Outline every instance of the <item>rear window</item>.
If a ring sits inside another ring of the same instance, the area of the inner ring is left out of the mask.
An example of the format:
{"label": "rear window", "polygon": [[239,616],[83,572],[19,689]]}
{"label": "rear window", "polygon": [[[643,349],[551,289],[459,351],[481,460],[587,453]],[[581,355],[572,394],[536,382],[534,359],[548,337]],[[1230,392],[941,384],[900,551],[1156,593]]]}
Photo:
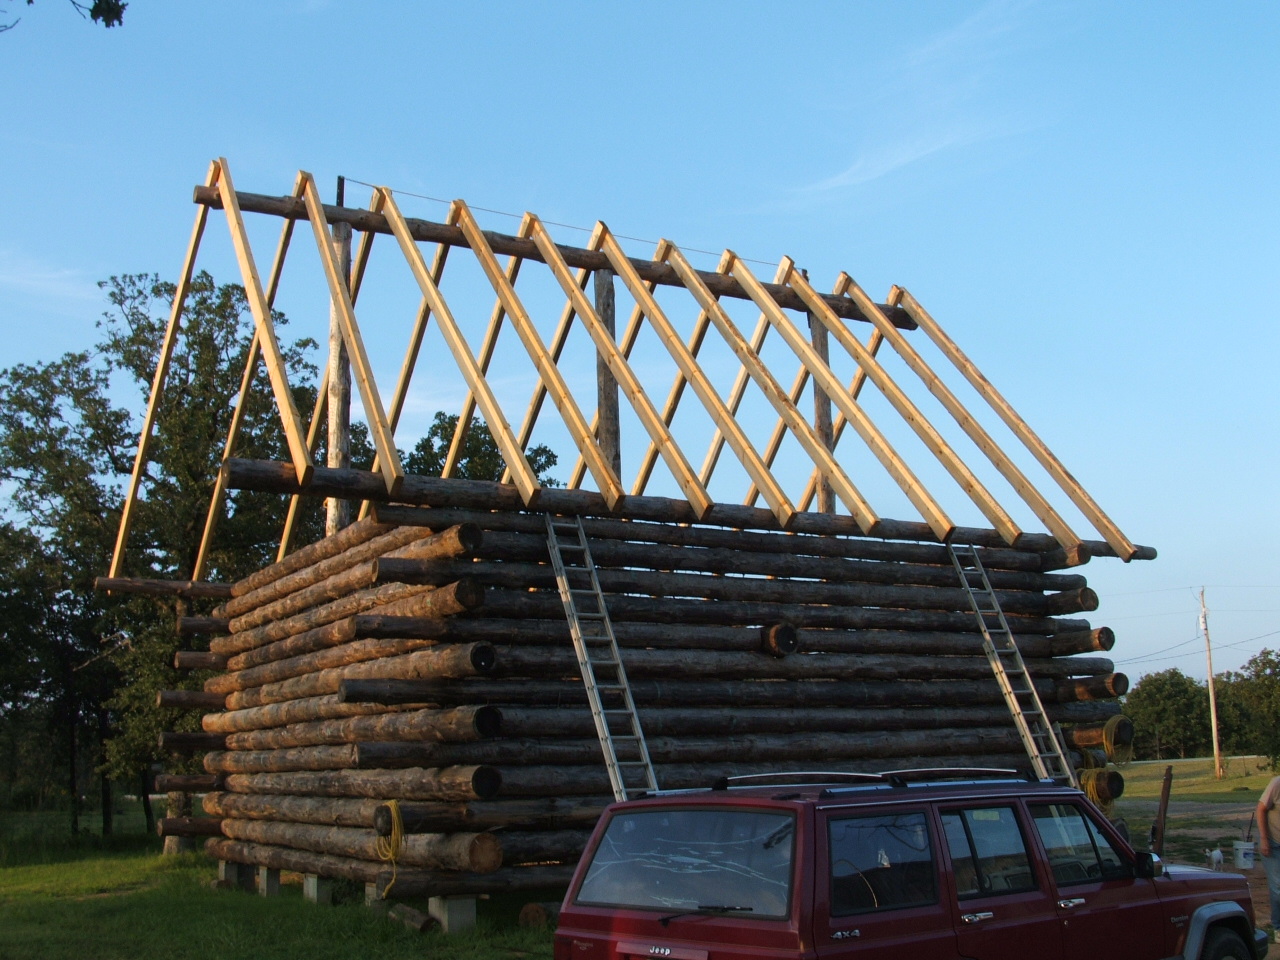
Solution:
{"label": "rear window", "polygon": [[578,904],[680,911],[720,908],[729,915],[778,918],[789,916],[795,825],[793,813],[704,807],[693,809],[640,810],[614,814],[594,854],[576,898]]}

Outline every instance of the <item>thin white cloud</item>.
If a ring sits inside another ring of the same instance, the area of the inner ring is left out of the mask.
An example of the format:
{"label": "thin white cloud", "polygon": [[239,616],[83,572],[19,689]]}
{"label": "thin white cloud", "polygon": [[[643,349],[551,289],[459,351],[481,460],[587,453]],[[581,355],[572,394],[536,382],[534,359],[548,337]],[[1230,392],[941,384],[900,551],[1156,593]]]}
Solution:
{"label": "thin white cloud", "polygon": [[928,131],[913,138],[879,144],[855,158],[849,166],[833,176],[802,188],[800,192],[821,192],[868,183],[942,151],[972,144],[996,135],[975,129],[955,129],[951,130]]}
{"label": "thin white cloud", "polygon": [[101,302],[103,296],[96,283],[82,271],[56,266],[8,249],[0,249],[0,290],[36,299],[82,302]]}

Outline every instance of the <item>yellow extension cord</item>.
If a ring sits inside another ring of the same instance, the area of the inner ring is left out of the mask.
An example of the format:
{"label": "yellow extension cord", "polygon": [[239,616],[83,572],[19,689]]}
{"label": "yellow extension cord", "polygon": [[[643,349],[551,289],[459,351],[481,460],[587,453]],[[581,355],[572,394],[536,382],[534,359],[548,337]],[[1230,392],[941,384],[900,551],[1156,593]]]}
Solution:
{"label": "yellow extension cord", "polygon": [[397,875],[397,861],[402,850],[404,838],[403,823],[398,800],[393,799],[387,802],[392,818],[392,828],[390,836],[384,837],[379,835],[376,839],[376,851],[381,860],[390,862],[392,867],[392,878],[382,892],[384,899],[394,885]]}

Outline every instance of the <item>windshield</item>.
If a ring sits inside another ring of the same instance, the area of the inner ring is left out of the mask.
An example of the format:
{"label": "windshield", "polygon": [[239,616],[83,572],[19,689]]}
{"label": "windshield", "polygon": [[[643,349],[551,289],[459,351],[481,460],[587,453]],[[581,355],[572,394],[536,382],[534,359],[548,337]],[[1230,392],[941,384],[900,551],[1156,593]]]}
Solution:
{"label": "windshield", "polygon": [[773,811],[699,808],[648,810],[615,814],[596,850],[577,896],[577,903],[586,904],[779,918],[789,915],[795,815]]}

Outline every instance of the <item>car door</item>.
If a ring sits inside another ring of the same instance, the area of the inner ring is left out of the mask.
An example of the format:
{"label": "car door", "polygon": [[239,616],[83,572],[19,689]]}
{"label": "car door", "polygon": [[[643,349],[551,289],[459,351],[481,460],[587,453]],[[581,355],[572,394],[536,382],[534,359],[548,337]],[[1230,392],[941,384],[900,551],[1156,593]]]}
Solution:
{"label": "car door", "polygon": [[1088,955],[1093,960],[1154,960],[1165,955],[1165,933],[1162,909],[1153,880],[1135,877],[1129,853],[1111,839],[1082,802],[1061,801],[1027,804],[1053,878],[1065,949],[1068,956]]}
{"label": "car door", "polygon": [[825,811],[820,819],[814,890],[814,945],[820,960],[955,960],[958,956],[950,911],[940,873],[940,844],[927,806],[893,806]]}
{"label": "car door", "polygon": [[940,808],[938,813],[949,865],[953,916],[960,954],[973,960],[1060,960],[1064,957],[1054,896],[1037,869],[1016,802],[984,802]]}

